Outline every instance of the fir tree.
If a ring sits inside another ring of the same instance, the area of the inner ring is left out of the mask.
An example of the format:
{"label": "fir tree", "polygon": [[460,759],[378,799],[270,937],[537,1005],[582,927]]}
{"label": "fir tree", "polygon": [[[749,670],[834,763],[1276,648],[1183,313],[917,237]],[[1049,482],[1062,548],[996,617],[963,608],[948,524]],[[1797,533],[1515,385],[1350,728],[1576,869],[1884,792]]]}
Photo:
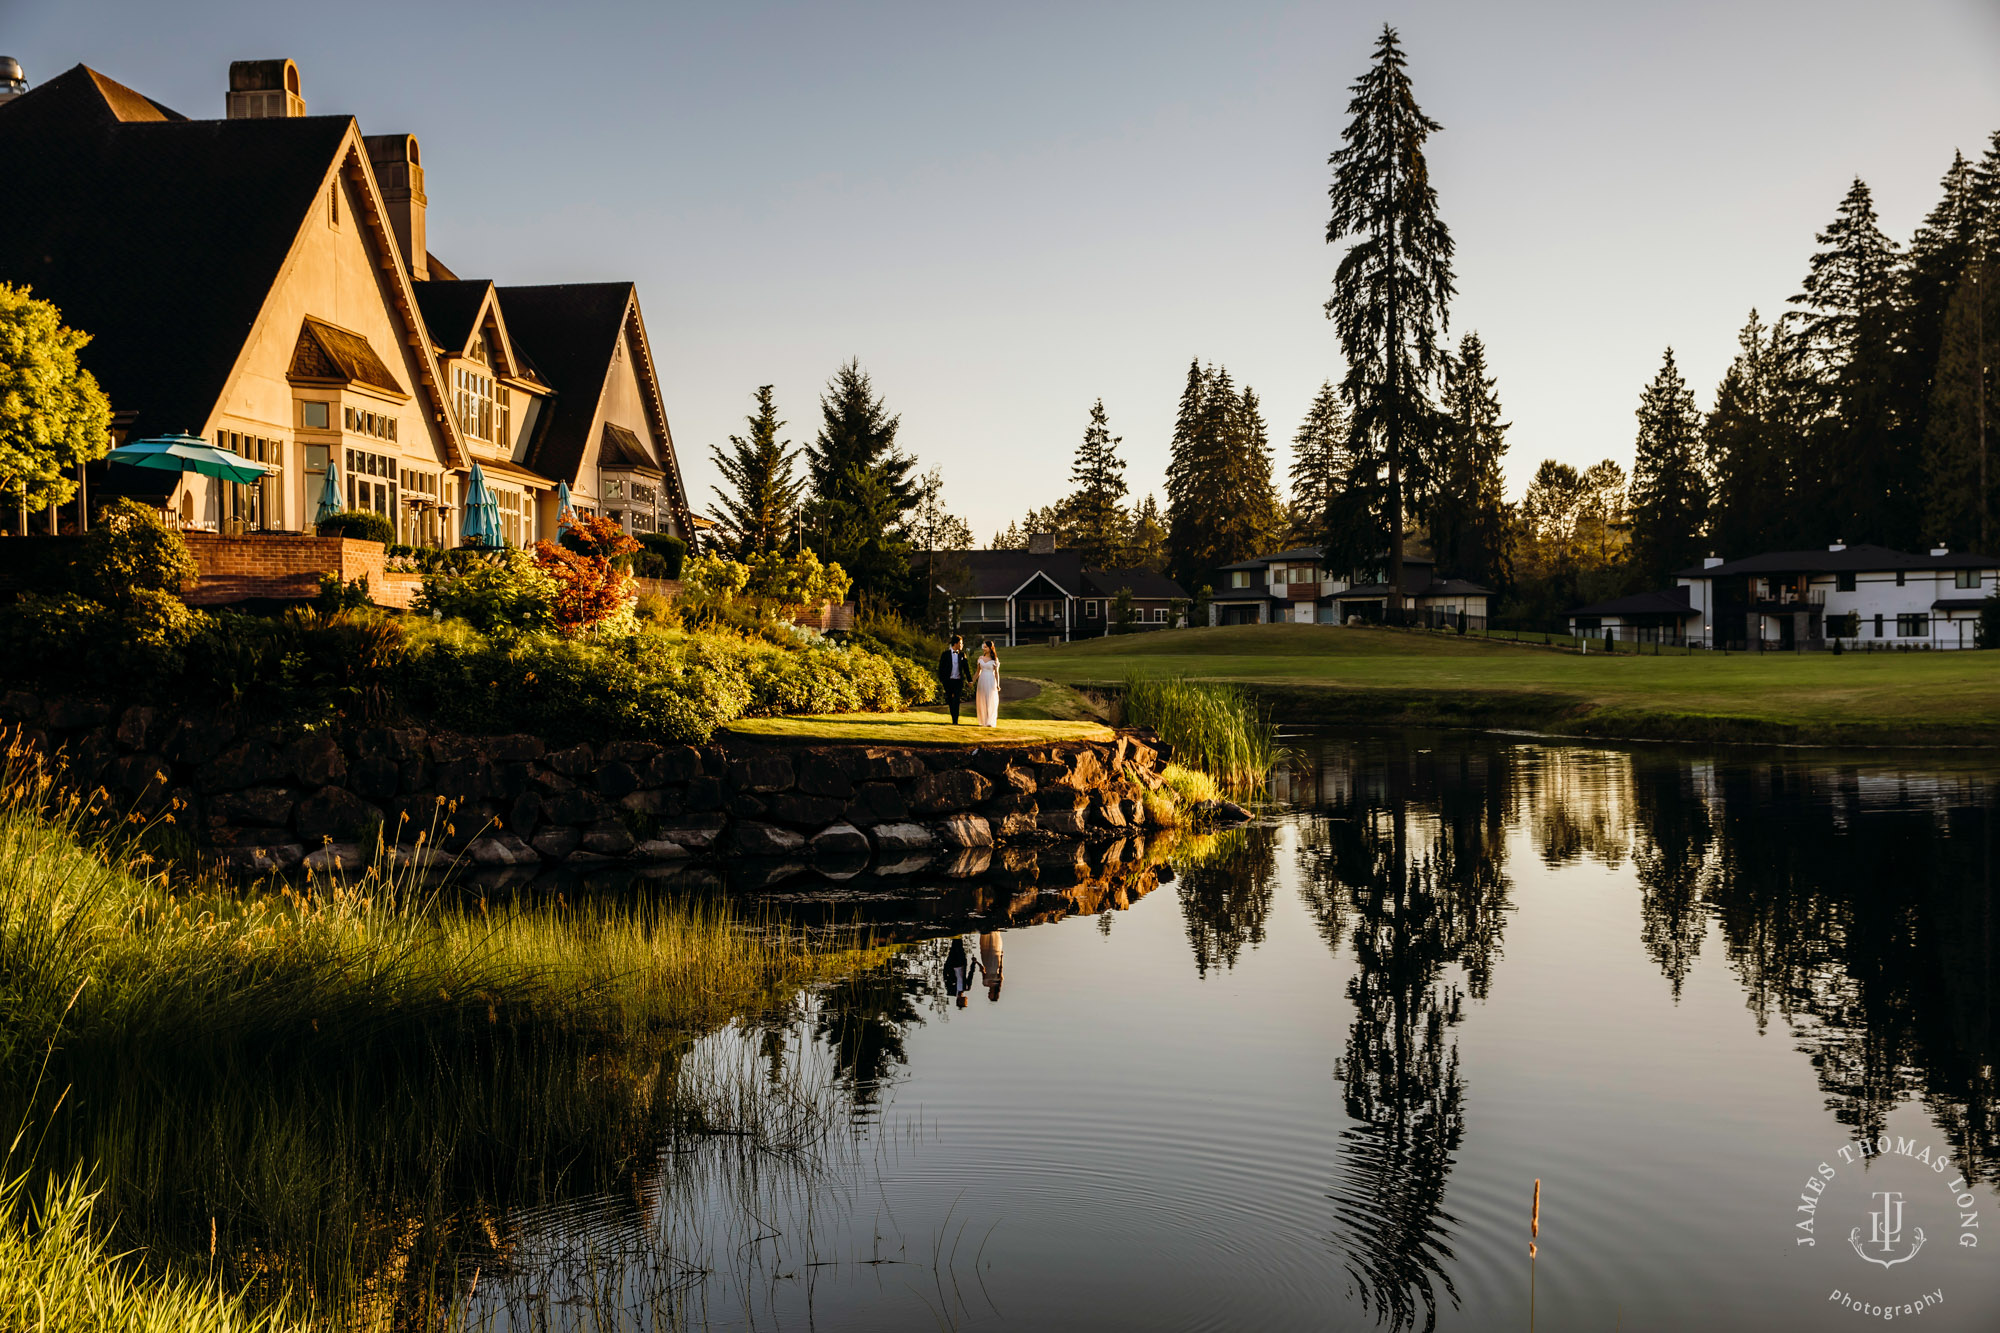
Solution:
{"label": "fir tree", "polygon": [[1197,360],[1190,363],[1176,415],[1165,482],[1168,505],[1168,549],[1170,573],[1192,591],[1212,566],[1207,563],[1210,544],[1205,535],[1213,522],[1212,481],[1220,461],[1213,454],[1203,428],[1204,398],[1208,380]]}
{"label": "fir tree", "polygon": [[[1228,461],[1225,476],[1227,518],[1223,526],[1220,554],[1223,565],[1245,559],[1271,548],[1283,539],[1284,515],[1273,478],[1273,456],[1267,425],[1255,392],[1246,384],[1223,419],[1225,457]],[[1218,401],[1229,403],[1226,392],[1218,395]]]}
{"label": "fir tree", "polygon": [[1178,413],[1167,475],[1168,511],[1168,553],[1171,572],[1187,587],[1198,588],[1209,582],[1218,568],[1257,553],[1280,535],[1283,517],[1272,480],[1268,433],[1254,391],[1238,392],[1225,366],[1205,368],[1191,364]]}
{"label": "fir tree", "polygon": [[1101,398],[1092,406],[1089,423],[1075,456],[1070,479],[1076,488],[1069,502],[1077,546],[1087,567],[1108,568],[1120,565],[1129,537],[1129,521],[1123,503],[1126,487],[1123,475],[1125,463],[1116,450],[1122,439],[1111,435]]}
{"label": "fir tree", "polygon": [[914,461],[895,450],[899,418],[890,415],[856,360],[839,368],[821,399],[823,421],[815,443],[805,449],[813,498],[807,521],[808,535],[825,558],[841,563],[853,579],[857,596],[899,601],[909,578],[906,543],[901,538],[902,519],[917,503],[917,486],[910,476]]}
{"label": "fir tree", "polygon": [[1884,470],[1903,482],[1898,498],[1908,516],[1900,531],[1883,539],[1892,545],[1916,546],[1922,541],[1922,493],[1933,488],[1923,485],[1916,474],[1932,437],[1929,421],[1952,302],[1978,255],[1983,221],[1979,204],[1979,178],[1961,154],[1956,153],[1942,183],[1942,197],[1912,237],[1903,271],[1902,316],[1897,338],[1901,355],[1892,390],[1900,428],[1896,456],[1884,461]]}
{"label": "fir tree", "polygon": [[1124,557],[1128,567],[1158,572],[1166,569],[1168,529],[1153,495],[1149,493],[1133,513],[1128,548]]}
{"label": "fir tree", "polygon": [[1674,570],[1696,562],[1701,554],[1708,504],[1708,484],[1700,451],[1701,416],[1668,348],[1660,372],[1642,393],[1631,487],[1632,558],[1635,568],[1649,585],[1665,579]]}
{"label": "fir tree", "polygon": [[1722,379],[1702,432],[1712,486],[1708,549],[1734,559],[1757,551],[1792,545],[1791,528],[1797,517],[1792,490],[1794,429],[1785,408],[1786,392],[1782,332],[1764,324],[1754,309],[1739,336],[1739,352]]}
{"label": "fir tree", "polygon": [[1481,582],[1501,582],[1507,522],[1502,461],[1507,449],[1496,380],[1488,374],[1483,343],[1475,332],[1462,336],[1457,354],[1446,359],[1442,400],[1442,417],[1428,517],[1431,546],[1439,571]]}
{"label": "fir tree", "polygon": [[748,436],[729,436],[729,450],[711,445],[711,456],[729,489],[714,488],[719,505],[714,514],[726,548],[740,558],[783,548],[795,521],[804,483],[795,471],[799,452],[777,438],[784,424],[776,416],[772,385],[764,385],[754,391],[755,411],[748,418]]}
{"label": "fir tree", "polygon": [[1958,550],[1990,551],[1993,537],[1995,470],[1988,456],[1987,414],[1997,386],[1987,346],[1989,333],[2000,333],[2000,303],[1984,261],[1974,260],[1949,308],[1929,407],[1923,451],[1925,482],[1924,538]]}
{"label": "fir tree", "polygon": [[1406,455],[1420,448],[1435,423],[1428,390],[1438,365],[1438,335],[1448,324],[1447,304],[1453,292],[1451,236],[1439,216],[1423,150],[1428,136],[1442,128],[1416,106],[1396,30],[1385,25],[1376,48],[1374,66],[1353,85],[1343,146],[1328,159],[1334,171],[1327,242],[1356,237],[1339,264],[1326,311],[1336,323],[1348,369],[1341,389],[1352,410],[1355,435],[1379,438],[1388,538],[1392,610],[1400,610],[1404,537]]}
{"label": "fir tree", "polygon": [[1287,519],[1286,546],[1316,545],[1324,540],[1329,510],[1336,492],[1343,487],[1350,462],[1348,413],[1332,384],[1328,381],[1321,386],[1293,440],[1293,459],[1289,473],[1291,497]]}

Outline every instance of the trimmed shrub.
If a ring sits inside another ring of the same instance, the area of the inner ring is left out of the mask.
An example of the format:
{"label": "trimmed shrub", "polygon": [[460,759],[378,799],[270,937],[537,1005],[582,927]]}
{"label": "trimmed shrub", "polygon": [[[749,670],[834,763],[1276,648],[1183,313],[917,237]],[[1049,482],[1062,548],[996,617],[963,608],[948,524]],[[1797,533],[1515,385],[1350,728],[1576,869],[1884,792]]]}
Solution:
{"label": "trimmed shrub", "polygon": [[342,510],[317,524],[318,535],[325,537],[341,537],[382,542],[386,548],[397,541],[394,526],[386,516],[367,510]]}
{"label": "trimmed shrub", "polygon": [[166,527],[154,510],[128,498],[120,498],[103,505],[83,543],[83,550],[75,568],[74,592],[109,606],[123,602],[136,592],[147,590],[176,595],[199,579],[199,569],[180,533]]}
{"label": "trimmed shrub", "polygon": [[560,588],[526,551],[508,549],[494,552],[463,552],[432,564],[423,575],[422,593],[414,609],[439,618],[464,620],[481,633],[530,633],[554,628],[554,608]]}
{"label": "trimmed shrub", "polygon": [[686,542],[678,536],[664,533],[641,534],[638,539],[643,549],[634,559],[634,572],[641,577],[673,580],[681,577],[687,551]]}

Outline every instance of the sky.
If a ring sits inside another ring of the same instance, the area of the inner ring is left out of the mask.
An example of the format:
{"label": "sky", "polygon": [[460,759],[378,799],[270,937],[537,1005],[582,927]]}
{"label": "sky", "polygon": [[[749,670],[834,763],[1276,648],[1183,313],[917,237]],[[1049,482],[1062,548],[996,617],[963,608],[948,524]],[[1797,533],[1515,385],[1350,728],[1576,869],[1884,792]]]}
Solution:
{"label": "sky", "polygon": [[734,4],[173,0],[0,0],[0,44],[37,84],[81,61],[192,117],[220,116],[231,59],[294,58],[310,112],[355,114],[366,133],[414,132],[424,145],[431,249],[459,275],[517,283],[636,279],[691,500],[712,504],[710,447],[741,431],[756,386],[771,383],[794,443],[811,439],[826,379],[855,356],[901,421],[901,446],[944,476],[946,501],[981,538],[1062,495],[1092,401],[1103,398],[1136,496],[1161,490],[1175,405],[1191,359],[1221,364],[1262,398],[1283,477],[1294,432],[1320,382],[1341,375],[1338,341],[1322,310],[1340,250],[1325,243],[1327,155],[1338,146],[1347,100],[1385,21],[1401,32],[1418,101],[1444,128],[1428,149],[1441,212],[1458,245],[1450,333],[1480,332],[1511,424],[1507,479],[1517,497],[1541,460],[1631,462],[1636,399],[1669,347],[1706,407],[1750,308],[1773,314],[1798,290],[1814,242],[1855,175],[1871,183],[1886,231],[1903,242],[1935,201],[1954,148],[1976,158],[2000,123],[2000,0],[1740,0],[1650,5],[1463,0],[1290,3]]}

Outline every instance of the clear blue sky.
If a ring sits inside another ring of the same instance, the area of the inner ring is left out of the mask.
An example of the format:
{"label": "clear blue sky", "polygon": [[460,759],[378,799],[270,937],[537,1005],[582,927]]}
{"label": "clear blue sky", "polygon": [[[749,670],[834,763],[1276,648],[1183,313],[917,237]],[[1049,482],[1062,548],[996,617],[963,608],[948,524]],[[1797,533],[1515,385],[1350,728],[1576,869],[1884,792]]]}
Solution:
{"label": "clear blue sky", "polygon": [[1092,399],[1103,396],[1136,493],[1159,488],[1175,401],[1190,358],[1219,361],[1262,395],[1281,456],[1317,384],[1340,373],[1336,337],[1320,311],[1338,253],[1323,242],[1327,153],[1336,146],[1347,95],[1385,18],[1402,30],[1420,102],[1443,126],[1430,163],[1459,254],[1452,328],[1483,334],[1512,426],[1508,476],[1516,495],[1541,459],[1630,461],[1636,397],[1670,343],[1706,406],[1750,306],[1773,313],[1797,290],[1812,243],[1855,174],[1873,185],[1886,228],[1901,242],[1932,203],[1954,147],[1975,157],[2000,121],[2000,0],[1564,3],[926,4],[348,3],[313,5],[223,0],[0,0],[0,46],[40,82],[81,60],[193,116],[220,116],[230,59],[287,56],[299,62],[311,112],[357,114],[368,133],[415,132],[425,144],[432,249],[459,273],[521,283],[634,277],[638,280],[691,495],[704,504],[714,478],[707,447],[739,428],[755,385],[774,382],[794,440],[811,437],[820,387],[840,360],[857,355],[901,417],[906,448],[945,471],[948,501],[983,536],[1060,493]]}

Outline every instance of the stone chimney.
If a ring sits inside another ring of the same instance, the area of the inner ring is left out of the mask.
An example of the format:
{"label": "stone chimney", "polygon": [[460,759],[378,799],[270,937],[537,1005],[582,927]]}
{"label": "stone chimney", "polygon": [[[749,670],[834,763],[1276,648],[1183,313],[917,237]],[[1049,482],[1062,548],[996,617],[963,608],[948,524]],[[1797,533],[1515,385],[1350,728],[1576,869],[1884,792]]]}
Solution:
{"label": "stone chimney", "polygon": [[307,113],[306,104],[300,93],[300,81],[297,67],[289,58],[231,62],[229,76],[229,89],[226,95],[226,116],[231,119],[304,117]]}
{"label": "stone chimney", "polygon": [[363,137],[389,219],[412,277],[416,281],[429,281],[427,260],[426,199],[419,141],[409,133]]}
{"label": "stone chimney", "polygon": [[1056,536],[1052,533],[1032,533],[1029,537],[1028,551],[1032,554],[1053,554],[1056,550]]}
{"label": "stone chimney", "polygon": [[0,56],[0,103],[4,103],[28,91],[28,82],[19,63],[12,57]]}

